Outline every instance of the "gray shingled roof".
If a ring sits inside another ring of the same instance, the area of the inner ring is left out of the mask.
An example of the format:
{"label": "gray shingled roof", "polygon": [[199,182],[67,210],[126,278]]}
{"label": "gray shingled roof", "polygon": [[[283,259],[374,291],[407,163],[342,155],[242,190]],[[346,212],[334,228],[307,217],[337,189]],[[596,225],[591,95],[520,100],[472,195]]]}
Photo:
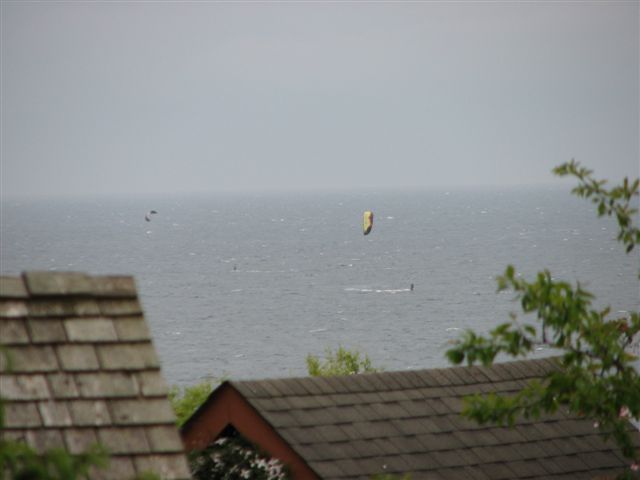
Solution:
{"label": "gray shingled roof", "polygon": [[[535,421],[519,420],[513,429],[479,425],[460,417],[463,396],[478,392],[516,392],[531,378],[538,378],[555,365],[552,359],[497,364],[492,367],[467,367],[382,373],[323,378],[300,378],[229,382],[322,479],[356,479],[382,473],[412,473],[412,479],[580,479],[621,472],[628,464],[612,443],[604,443],[591,422],[571,417],[562,413]],[[635,440],[640,448],[640,436],[636,431]]]}
{"label": "gray shingled roof", "polygon": [[32,272],[19,277],[0,277],[0,342],[10,354],[12,363],[9,371],[3,354],[0,363],[0,394],[6,402],[4,438],[24,440],[39,450],[62,446],[76,454],[99,442],[112,453],[109,470],[97,472],[92,478],[127,479],[145,471],[155,472],[168,479],[189,478],[189,472],[173,413],[167,398],[167,389],[131,277],[90,277],[83,274]]}

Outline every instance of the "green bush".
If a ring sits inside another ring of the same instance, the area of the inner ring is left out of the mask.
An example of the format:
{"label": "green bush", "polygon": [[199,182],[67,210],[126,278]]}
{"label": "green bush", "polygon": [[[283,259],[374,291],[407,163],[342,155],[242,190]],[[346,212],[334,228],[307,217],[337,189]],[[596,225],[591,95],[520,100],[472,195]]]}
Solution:
{"label": "green bush", "polygon": [[323,363],[317,356],[309,355],[306,358],[307,367],[309,376],[326,376],[347,375],[372,372],[376,372],[380,370],[375,368],[371,364],[369,357],[365,354],[363,359],[360,358],[360,352],[347,350],[343,346],[339,346],[338,350],[334,353],[328,347],[325,351],[325,358]]}

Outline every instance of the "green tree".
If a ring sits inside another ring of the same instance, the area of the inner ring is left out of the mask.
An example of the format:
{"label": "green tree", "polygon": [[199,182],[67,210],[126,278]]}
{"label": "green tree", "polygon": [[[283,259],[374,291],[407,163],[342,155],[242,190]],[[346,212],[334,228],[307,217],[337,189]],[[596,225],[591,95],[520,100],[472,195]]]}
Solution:
{"label": "green tree", "polygon": [[[468,330],[446,354],[452,364],[492,364],[498,354],[506,354],[513,357],[526,356],[541,341],[550,347],[558,349],[558,368],[539,380],[532,381],[514,396],[476,395],[466,399],[463,415],[482,423],[513,424],[517,416],[538,418],[541,413],[552,413],[563,407],[575,414],[594,420],[594,425],[605,438],[613,438],[631,465],[621,476],[631,479],[638,470],[640,452],[634,447],[630,434],[629,418],[640,418],[640,377],[633,364],[637,359],[629,349],[640,330],[640,312],[632,312],[627,315],[611,318],[609,307],[598,311],[592,307],[593,295],[578,285],[554,280],[548,270],[541,271],[530,282],[517,275],[513,266],[508,266],[504,274],[497,279],[499,291],[508,290],[515,292],[524,313],[534,315],[540,325],[521,323],[515,314],[511,314],[511,321],[501,324],[484,337]],[[629,181],[626,177],[622,184],[610,189],[605,188],[606,181],[593,179],[592,172],[573,160],[554,169],[555,175],[576,177],[580,183],[571,191],[577,195],[591,199],[597,206],[599,216],[607,215],[616,217],[619,228],[618,239],[629,254],[640,241],[640,229],[633,223],[636,215],[640,180]]]}
{"label": "green tree", "polygon": [[341,345],[334,354],[330,348],[325,350],[325,359],[323,363],[318,357],[311,355],[306,356],[307,369],[310,376],[325,376],[346,375],[380,371],[373,367],[369,358],[366,354],[362,360],[360,354],[357,350],[351,351],[346,349]]}

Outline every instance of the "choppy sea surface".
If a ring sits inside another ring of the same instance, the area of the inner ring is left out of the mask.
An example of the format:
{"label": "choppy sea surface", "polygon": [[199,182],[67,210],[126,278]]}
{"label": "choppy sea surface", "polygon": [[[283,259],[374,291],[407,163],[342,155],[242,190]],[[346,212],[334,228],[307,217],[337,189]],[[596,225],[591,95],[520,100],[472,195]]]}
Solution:
{"label": "choppy sea surface", "polygon": [[[17,274],[26,270],[80,271],[95,274],[133,274],[168,383],[186,385],[207,378],[264,378],[306,374],[305,357],[341,345],[368,354],[375,366],[390,370],[448,366],[444,354],[449,342],[469,327],[483,332],[509,319],[509,311],[520,312],[511,292],[496,293],[496,278],[510,263],[527,278],[548,267],[555,278],[580,283],[596,295],[596,306],[611,305],[613,315],[639,309],[638,273],[640,254],[626,255],[615,239],[617,226],[612,218],[597,218],[593,204],[571,196],[565,188],[423,190],[419,191],[337,192],[294,194],[234,194],[182,197],[91,198],[36,200],[3,199],[0,235],[0,273]],[[371,209],[375,215],[373,232],[367,236],[362,235],[362,211]],[[151,208],[158,212],[148,223],[144,217]]]}

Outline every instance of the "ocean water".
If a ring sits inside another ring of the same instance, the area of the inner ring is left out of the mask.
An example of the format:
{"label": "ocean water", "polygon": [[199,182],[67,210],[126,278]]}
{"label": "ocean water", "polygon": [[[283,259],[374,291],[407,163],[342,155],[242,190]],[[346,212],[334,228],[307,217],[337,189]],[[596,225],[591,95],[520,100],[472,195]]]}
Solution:
{"label": "ocean water", "polygon": [[[341,345],[368,354],[375,366],[390,370],[447,366],[444,353],[451,340],[469,327],[483,332],[508,319],[509,311],[520,312],[511,292],[496,293],[495,277],[510,263],[528,279],[540,269],[549,268],[555,278],[579,282],[597,296],[596,306],[611,305],[613,314],[639,309],[640,299],[637,276],[640,254],[626,255],[616,240],[616,224],[611,218],[597,219],[593,204],[571,196],[565,188],[532,188],[528,189],[347,192],[196,196],[186,197],[86,198],[55,200],[3,200],[0,235],[0,269],[3,274],[17,274],[25,270],[83,271],[92,274],[133,274],[168,383],[186,385],[207,378],[265,378],[306,374],[305,357]],[[361,224],[363,210],[375,211],[372,234],[363,237]],[[148,223],[143,217],[150,208],[159,211]]]}

